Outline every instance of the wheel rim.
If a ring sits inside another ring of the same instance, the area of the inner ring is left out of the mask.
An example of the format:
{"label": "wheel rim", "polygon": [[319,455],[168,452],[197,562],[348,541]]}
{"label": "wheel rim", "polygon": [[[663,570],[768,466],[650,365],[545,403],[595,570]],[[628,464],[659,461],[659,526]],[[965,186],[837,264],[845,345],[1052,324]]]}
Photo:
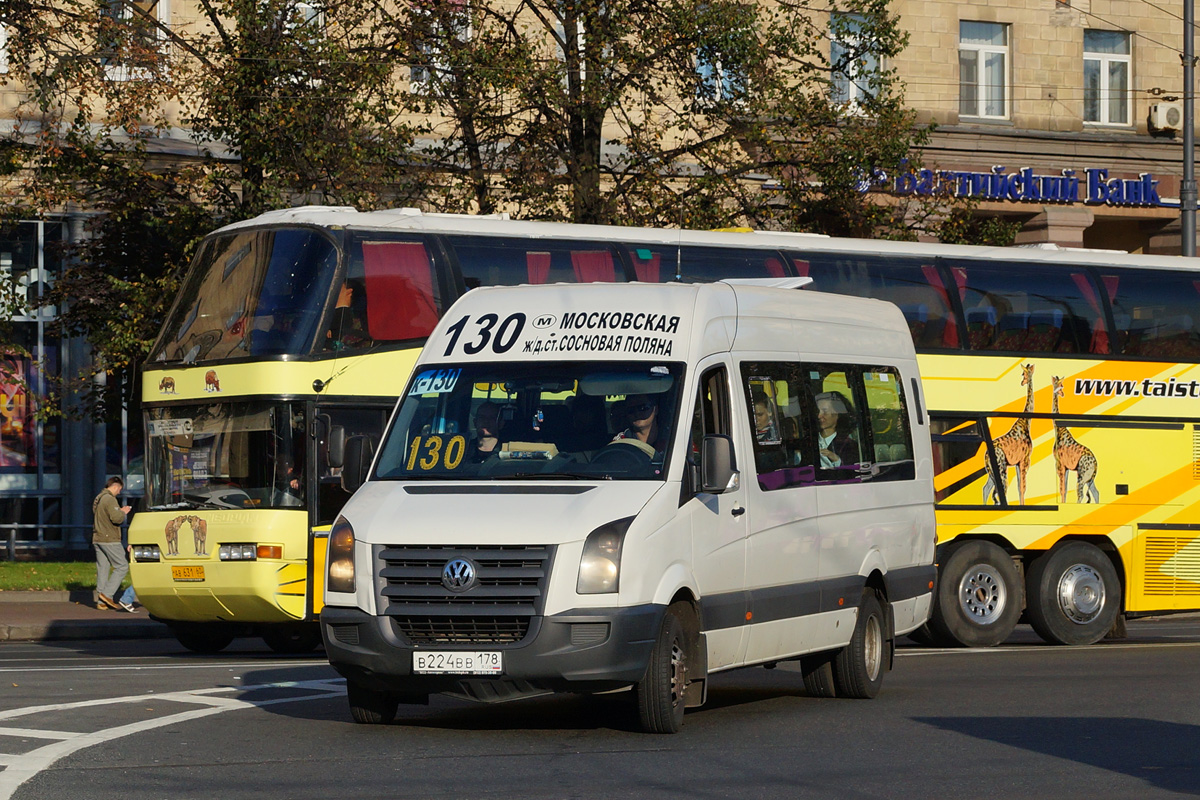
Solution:
{"label": "wheel rim", "polygon": [[994,623],[1003,613],[1007,604],[1007,588],[1000,574],[993,566],[986,564],[979,564],[974,566],[964,574],[959,586],[958,596],[961,608],[968,618],[979,625],[988,625]]}
{"label": "wheel rim", "polygon": [[686,678],[686,661],[681,642],[677,639],[672,642],[671,657],[671,702],[672,708],[676,708],[682,703]]}
{"label": "wheel rim", "polygon": [[872,615],[867,619],[864,634],[864,665],[868,680],[873,681],[877,679],[881,669],[883,653],[883,641],[882,630],[878,617]]}
{"label": "wheel rim", "polygon": [[1086,564],[1076,564],[1066,571],[1059,580],[1058,589],[1058,602],[1065,616],[1073,622],[1082,625],[1089,623],[1098,617],[1105,605],[1105,589],[1102,577],[1096,570]]}

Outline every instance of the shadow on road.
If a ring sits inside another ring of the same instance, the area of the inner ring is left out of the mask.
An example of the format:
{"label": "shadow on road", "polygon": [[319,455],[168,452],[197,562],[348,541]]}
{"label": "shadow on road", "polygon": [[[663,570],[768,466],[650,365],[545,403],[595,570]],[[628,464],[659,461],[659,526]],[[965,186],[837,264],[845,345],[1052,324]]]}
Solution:
{"label": "shadow on road", "polygon": [[1195,758],[1200,749],[1200,726],[1133,718],[1085,717],[915,717],[914,720],[942,729],[1128,775],[1169,791],[1200,796],[1200,763]]}

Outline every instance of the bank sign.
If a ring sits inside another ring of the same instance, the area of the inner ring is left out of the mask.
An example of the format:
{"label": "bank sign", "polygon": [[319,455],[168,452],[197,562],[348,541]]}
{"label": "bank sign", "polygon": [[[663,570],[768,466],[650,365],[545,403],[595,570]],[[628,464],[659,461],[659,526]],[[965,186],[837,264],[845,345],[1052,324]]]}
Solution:
{"label": "bank sign", "polygon": [[972,199],[1019,202],[1071,204],[1081,202],[1093,205],[1157,207],[1179,207],[1178,201],[1163,202],[1157,192],[1158,181],[1149,173],[1141,173],[1137,179],[1109,178],[1107,169],[1089,168],[1078,174],[1075,170],[1065,169],[1058,175],[1038,175],[1029,167],[1011,173],[1003,166],[994,166],[990,172],[974,172],[947,170],[923,170],[898,175],[893,182],[884,177],[876,181],[878,188],[888,187],[899,196],[946,194]]}

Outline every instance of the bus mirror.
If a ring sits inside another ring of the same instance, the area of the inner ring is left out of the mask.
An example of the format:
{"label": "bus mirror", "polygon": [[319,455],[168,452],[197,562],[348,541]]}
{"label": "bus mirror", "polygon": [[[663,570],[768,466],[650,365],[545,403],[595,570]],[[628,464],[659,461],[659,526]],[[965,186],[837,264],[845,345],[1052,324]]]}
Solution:
{"label": "bus mirror", "polygon": [[702,441],[701,456],[701,474],[700,487],[702,492],[718,494],[737,487],[738,474],[735,467],[732,439],[726,435],[706,435]]}
{"label": "bus mirror", "polygon": [[351,494],[358,489],[364,482],[369,471],[374,453],[374,443],[370,437],[358,435],[345,438],[344,449],[344,463],[341,475],[341,484],[344,491]]}
{"label": "bus mirror", "polygon": [[343,467],[344,461],[346,440],[344,427],[340,425],[332,425],[328,428],[327,449],[327,460],[329,467],[334,468]]}

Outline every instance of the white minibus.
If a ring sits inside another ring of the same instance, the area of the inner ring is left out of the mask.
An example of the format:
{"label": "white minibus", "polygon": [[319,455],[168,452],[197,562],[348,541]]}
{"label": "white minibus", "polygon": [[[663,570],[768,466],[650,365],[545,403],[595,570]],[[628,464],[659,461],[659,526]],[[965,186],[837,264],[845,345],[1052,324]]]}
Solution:
{"label": "white minibus", "polygon": [[900,309],[885,302],[795,290],[809,279],[785,278],[696,284],[589,284],[483,288],[468,292],[444,315],[429,338],[380,445],[360,436],[339,443],[343,482],[354,494],[331,529],[321,626],[329,662],[346,678],[352,718],[363,723],[389,722],[401,703],[424,703],[432,692],[491,702],[555,692],[633,691],[642,729],[675,733],[687,708],[703,705],[710,673],[797,659],[806,689],[816,696],[874,697],[892,663],[895,638],[926,623],[934,590],[935,529],[930,439],[912,341]]}

